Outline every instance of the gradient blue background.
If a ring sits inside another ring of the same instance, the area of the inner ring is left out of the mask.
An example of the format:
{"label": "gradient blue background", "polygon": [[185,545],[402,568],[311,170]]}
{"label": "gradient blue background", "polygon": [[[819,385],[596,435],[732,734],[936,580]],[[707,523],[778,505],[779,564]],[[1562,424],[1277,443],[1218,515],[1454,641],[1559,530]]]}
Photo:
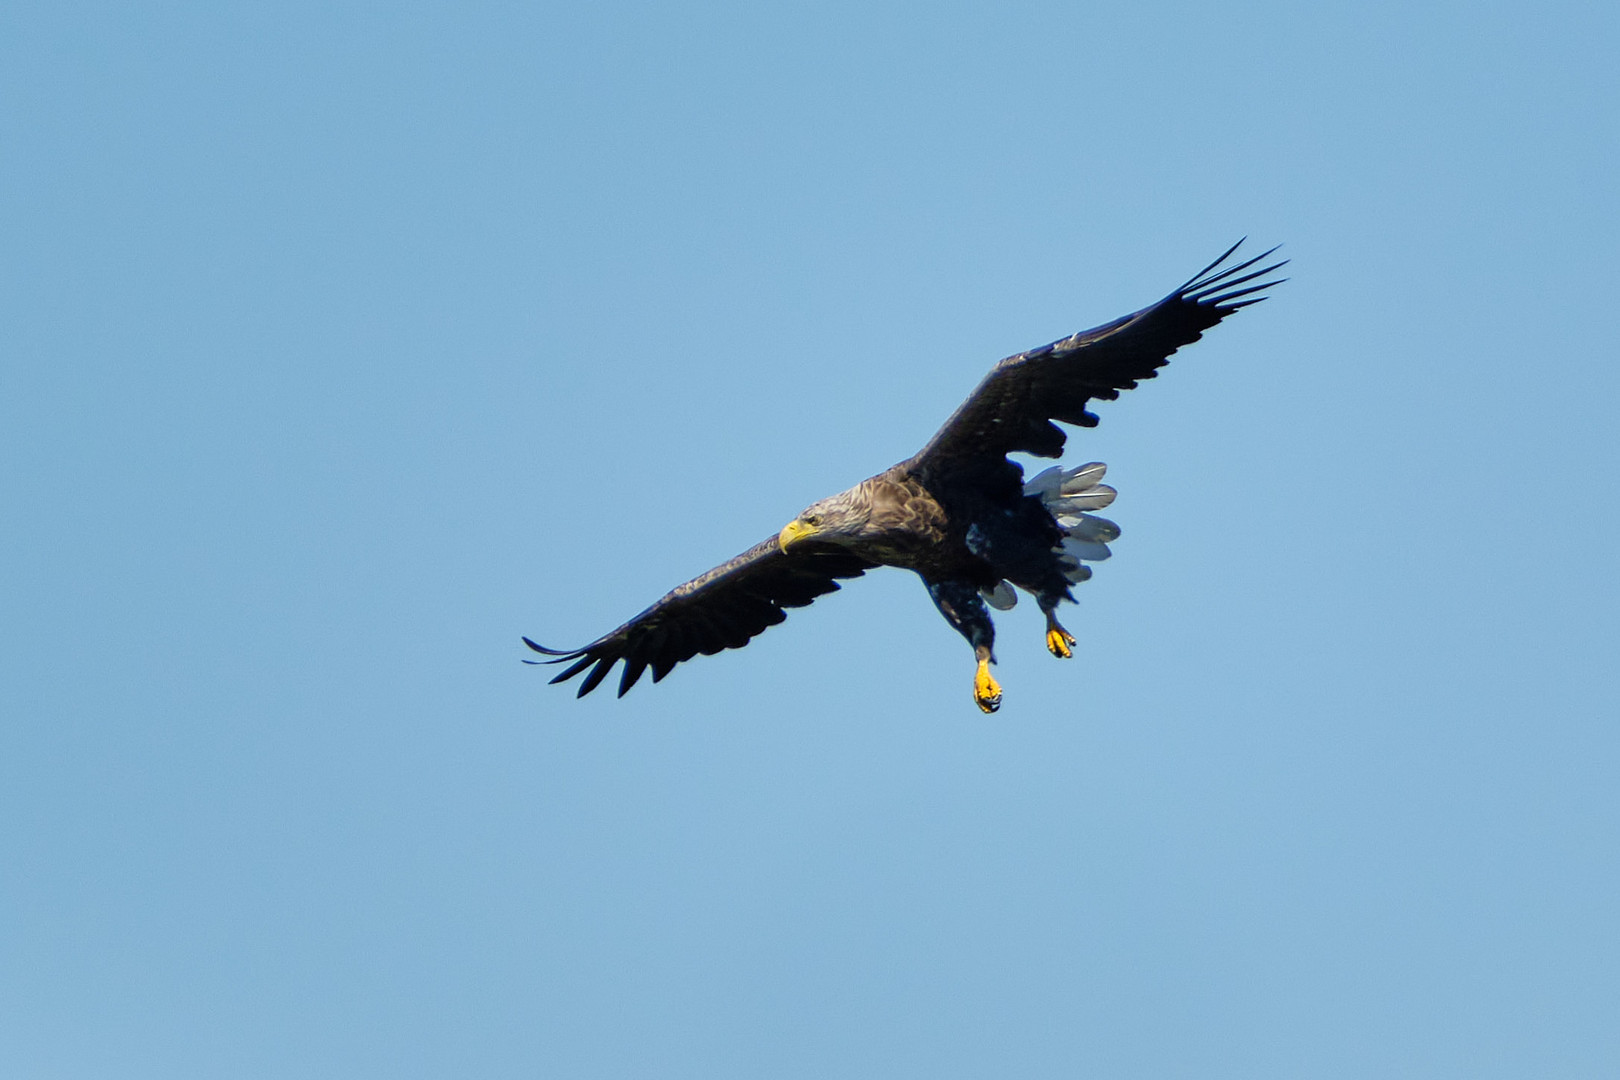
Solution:
{"label": "gradient blue background", "polygon": [[[1620,605],[1615,580],[1620,15],[1610,3],[1538,4],[614,4],[27,4],[0,13],[0,304],[0,1075],[22,1077],[1579,1077],[1620,1074]],[[984,719],[970,702],[971,657],[907,573],[875,573],[754,642],[617,700],[547,688],[517,638],[574,646],[777,528],[804,505],[912,453],[997,358],[1145,306],[1246,233],[1294,258],[1290,280],[1072,436],[1067,461],[1108,460],[1124,537],[1069,619],[1084,649],[1067,665],[1046,657],[1032,604],[1000,618],[1003,712]]]}

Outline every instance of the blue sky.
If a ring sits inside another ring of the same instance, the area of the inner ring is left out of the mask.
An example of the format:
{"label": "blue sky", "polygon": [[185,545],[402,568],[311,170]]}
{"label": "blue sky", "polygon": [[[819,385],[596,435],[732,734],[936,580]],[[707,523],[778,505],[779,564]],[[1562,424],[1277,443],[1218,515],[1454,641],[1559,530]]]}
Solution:
{"label": "blue sky", "polygon": [[[18,1077],[1602,1076],[1620,1069],[1620,764],[1613,345],[1620,20],[1606,5],[449,5],[13,4],[0,18],[0,507],[0,1061]],[[1274,299],[1227,322],[1071,439],[1067,461],[1107,460],[1124,535],[1067,620],[1083,650],[1067,665],[1046,656],[1032,604],[999,618],[1003,711],[985,719],[970,702],[971,656],[907,573],[874,573],[738,651],[684,665],[662,684],[577,701],[521,663],[519,635],[574,646],[776,529],[803,506],[913,453],[996,359],[1151,303],[1243,234],[1294,259]]]}

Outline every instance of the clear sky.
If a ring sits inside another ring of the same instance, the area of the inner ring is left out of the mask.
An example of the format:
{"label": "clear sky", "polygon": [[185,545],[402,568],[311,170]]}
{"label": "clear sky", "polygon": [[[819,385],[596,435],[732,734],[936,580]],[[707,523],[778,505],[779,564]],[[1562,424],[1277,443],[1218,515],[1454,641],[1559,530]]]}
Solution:
{"label": "clear sky", "polygon": [[[1545,1077],[1620,1075],[1620,605],[1615,574],[1620,15],[1612,4],[399,4],[8,4],[0,29],[0,1075],[49,1078],[330,1077]],[[1148,305],[1244,234],[1294,259],[1273,299],[1226,322],[1071,438],[1067,461],[1107,460],[1124,535],[1066,620],[1083,646],[1072,663],[1048,658],[1032,603],[999,618],[1003,711],[987,719],[971,703],[972,658],[909,573],[873,573],[753,642],[616,699],[549,688],[518,640],[580,645],[830,494],[914,452],[996,359]]]}

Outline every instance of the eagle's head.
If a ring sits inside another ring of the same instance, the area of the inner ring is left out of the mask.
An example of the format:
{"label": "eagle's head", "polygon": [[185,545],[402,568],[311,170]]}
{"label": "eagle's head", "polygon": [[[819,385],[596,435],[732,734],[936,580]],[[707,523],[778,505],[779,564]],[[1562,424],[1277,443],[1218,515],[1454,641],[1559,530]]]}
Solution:
{"label": "eagle's head", "polygon": [[865,531],[871,515],[871,505],[869,499],[863,497],[862,486],[857,486],[846,491],[823,499],[809,506],[779,531],[778,541],[781,551],[786,553],[792,545],[811,538],[821,541],[850,546],[858,542]]}

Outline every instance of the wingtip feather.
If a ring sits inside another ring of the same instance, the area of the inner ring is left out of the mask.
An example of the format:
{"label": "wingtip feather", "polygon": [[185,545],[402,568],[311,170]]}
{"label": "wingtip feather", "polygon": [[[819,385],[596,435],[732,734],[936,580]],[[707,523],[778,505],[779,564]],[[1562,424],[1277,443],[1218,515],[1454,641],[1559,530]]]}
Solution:
{"label": "wingtip feather", "polygon": [[554,685],[568,680],[575,676],[595,661],[595,657],[585,656],[551,679],[549,683]]}
{"label": "wingtip feather", "polygon": [[1215,260],[1196,274],[1185,283],[1177,292],[1183,292],[1189,289],[1197,282],[1221,264],[1236,251],[1247,240],[1247,236],[1243,236]]}
{"label": "wingtip feather", "polygon": [[1222,256],[1188,281],[1172,295],[1185,299],[1201,300],[1210,293],[1268,273],[1289,262],[1286,258],[1264,269],[1253,271],[1245,277],[1233,279],[1235,276],[1263,261],[1280,249],[1281,245],[1276,245],[1269,249],[1232,266],[1221,268],[1226,259],[1230,257],[1247,238],[1225,251]]}

